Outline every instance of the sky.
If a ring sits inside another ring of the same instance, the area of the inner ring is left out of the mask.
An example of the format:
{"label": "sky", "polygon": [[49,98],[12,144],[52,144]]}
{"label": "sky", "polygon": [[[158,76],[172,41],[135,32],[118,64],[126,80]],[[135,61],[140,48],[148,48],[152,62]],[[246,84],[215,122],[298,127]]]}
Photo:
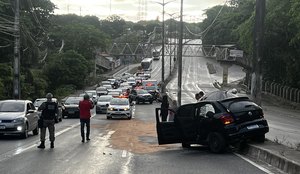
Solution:
{"label": "sky", "polygon": [[[165,19],[168,19],[172,17],[179,20],[180,6],[181,0],[50,0],[59,8],[55,10],[55,14],[66,14],[70,13],[79,15],[83,16],[88,15],[96,16],[102,20],[111,15],[117,15],[127,21],[131,21],[136,22],[140,20],[153,20],[157,19],[162,20],[163,5],[165,10]],[[183,20],[186,22],[198,22],[202,21],[205,17],[203,14],[205,9],[211,8],[216,5],[223,5],[227,0],[183,0]]]}

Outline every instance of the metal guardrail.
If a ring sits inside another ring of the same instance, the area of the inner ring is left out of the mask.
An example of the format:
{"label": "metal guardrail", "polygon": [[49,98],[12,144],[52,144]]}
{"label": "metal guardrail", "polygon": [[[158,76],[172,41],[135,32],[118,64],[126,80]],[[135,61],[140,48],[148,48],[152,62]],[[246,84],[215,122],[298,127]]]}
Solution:
{"label": "metal guardrail", "polygon": [[287,86],[276,83],[275,82],[265,81],[264,83],[263,81],[262,91],[268,94],[274,95],[291,102],[300,103],[300,89],[294,88]]}

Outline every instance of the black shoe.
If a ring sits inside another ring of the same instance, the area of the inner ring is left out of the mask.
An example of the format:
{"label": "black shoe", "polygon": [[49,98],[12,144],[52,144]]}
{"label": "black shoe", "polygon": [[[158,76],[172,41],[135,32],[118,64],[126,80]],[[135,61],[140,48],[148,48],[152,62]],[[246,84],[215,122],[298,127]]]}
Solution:
{"label": "black shoe", "polygon": [[81,142],[84,143],[85,141],[83,138]]}
{"label": "black shoe", "polygon": [[54,142],[51,142],[50,147],[50,148],[54,148]]}
{"label": "black shoe", "polygon": [[44,142],[40,142],[42,143],[38,146],[37,147],[37,148],[44,149],[45,147],[45,143]]}
{"label": "black shoe", "polygon": [[85,139],[88,141],[90,141],[90,138]]}

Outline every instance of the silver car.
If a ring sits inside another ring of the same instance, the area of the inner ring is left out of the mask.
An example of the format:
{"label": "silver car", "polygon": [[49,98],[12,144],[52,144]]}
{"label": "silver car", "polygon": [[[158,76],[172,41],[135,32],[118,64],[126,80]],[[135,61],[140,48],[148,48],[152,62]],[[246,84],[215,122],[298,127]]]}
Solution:
{"label": "silver car", "polygon": [[127,98],[113,98],[108,105],[107,112],[107,119],[116,118],[125,118],[123,117],[130,119],[132,118],[132,106]]}
{"label": "silver car", "polygon": [[106,113],[107,109],[108,106],[106,105],[109,104],[111,100],[113,97],[110,95],[103,95],[99,97],[96,105],[96,114],[105,113]]}
{"label": "silver car", "polygon": [[0,135],[9,134],[19,134],[21,138],[25,138],[24,139],[28,137],[28,132],[32,131],[34,135],[38,135],[39,131],[38,130],[38,114],[32,102],[28,100],[4,100],[0,101]]}

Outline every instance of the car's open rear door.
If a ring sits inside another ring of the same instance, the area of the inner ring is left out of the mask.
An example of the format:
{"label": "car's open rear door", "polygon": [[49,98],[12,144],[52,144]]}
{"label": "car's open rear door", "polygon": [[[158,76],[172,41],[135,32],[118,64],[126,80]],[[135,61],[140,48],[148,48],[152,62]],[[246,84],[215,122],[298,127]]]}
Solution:
{"label": "car's open rear door", "polygon": [[181,143],[181,136],[180,132],[178,128],[175,124],[174,122],[167,122],[161,121],[160,112],[161,109],[160,108],[156,108],[156,126],[157,130],[158,142],[160,145],[163,144]]}

